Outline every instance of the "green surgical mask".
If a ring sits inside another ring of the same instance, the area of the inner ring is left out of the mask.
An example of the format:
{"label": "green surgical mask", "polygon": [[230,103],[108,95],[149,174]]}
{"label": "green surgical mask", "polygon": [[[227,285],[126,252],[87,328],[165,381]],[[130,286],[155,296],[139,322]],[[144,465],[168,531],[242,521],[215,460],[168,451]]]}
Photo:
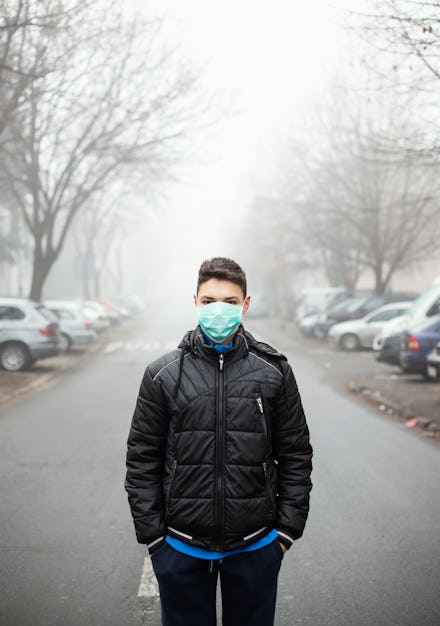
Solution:
{"label": "green surgical mask", "polygon": [[198,321],[205,334],[215,342],[219,343],[223,341],[235,331],[239,326],[242,320],[242,305],[235,305],[223,302],[215,302],[205,305],[197,306],[197,313]]}

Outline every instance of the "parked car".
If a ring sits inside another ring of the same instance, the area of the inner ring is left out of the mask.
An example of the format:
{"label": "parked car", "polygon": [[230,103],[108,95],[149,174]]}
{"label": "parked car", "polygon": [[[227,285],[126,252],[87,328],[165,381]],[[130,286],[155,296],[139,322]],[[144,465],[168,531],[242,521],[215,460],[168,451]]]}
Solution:
{"label": "parked car", "polygon": [[418,323],[402,333],[401,338],[400,365],[403,371],[410,372],[419,373],[427,377],[427,359],[428,355],[440,340],[440,315],[438,315]]}
{"label": "parked car", "polygon": [[73,345],[86,344],[93,342],[96,338],[96,333],[92,327],[92,322],[86,317],[78,303],[73,301],[65,301],[61,300],[57,301],[52,300],[48,300],[44,303],[50,311],[55,314],[58,319],[60,330],[60,342],[62,351],[69,351]]}
{"label": "parked car", "polygon": [[112,325],[120,324],[124,319],[129,316],[123,314],[119,309],[119,308],[109,301],[105,299],[101,298],[97,300],[97,303],[101,305],[104,309],[109,318]]}
{"label": "parked car", "polygon": [[351,310],[357,308],[359,304],[363,302],[366,298],[362,297],[349,297],[339,302],[319,315],[317,317],[313,332],[315,336],[322,338],[327,337],[329,331],[332,326],[336,324],[351,318]]}
{"label": "parked car", "polygon": [[427,361],[427,374],[429,378],[436,381],[440,381],[440,342],[438,342],[433,350],[428,354]]}
{"label": "parked car", "polygon": [[[373,350],[374,356],[377,361],[393,365],[400,365],[401,336],[401,332],[397,332],[395,333],[384,336],[380,333],[373,339]],[[381,340],[377,340],[379,336]]]}
{"label": "parked car", "polygon": [[413,303],[409,311],[404,315],[396,318],[388,322],[378,334],[373,341],[373,348],[375,356],[377,360],[391,364],[399,364],[400,344],[400,337],[401,333],[412,325],[427,319],[440,313],[440,285],[435,282],[430,288],[422,293]]}
{"label": "parked car", "polygon": [[382,295],[355,295],[354,297],[344,301],[330,309],[324,316],[323,314],[315,327],[315,334],[322,337],[327,336],[330,329],[333,325],[346,321],[360,319],[371,312],[386,304],[405,301],[412,301],[417,295],[413,293],[397,293],[389,293]]}
{"label": "parked car", "polygon": [[[321,304],[313,307],[305,316],[300,319],[296,318],[300,331],[306,336],[312,337],[313,336],[321,338],[324,336],[319,330],[319,326],[320,320],[325,319],[328,311],[341,305],[349,299],[353,298],[355,294],[351,291],[339,289],[328,294]],[[326,337],[327,332],[325,332]]]}
{"label": "parked car", "polygon": [[311,312],[298,321],[298,327],[302,334],[307,337],[311,337],[315,336],[315,331],[317,323],[319,322],[320,314],[319,312],[314,312],[316,313]]}
{"label": "parked car", "polygon": [[111,304],[117,308],[122,312],[124,316],[132,316],[140,312],[144,308],[144,304],[139,296],[133,295],[127,295],[123,296],[115,295],[109,298]]}
{"label": "parked car", "polygon": [[0,298],[0,366],[7,371],[17,371],[29,368],[37,360],[55,356],[60,352],[60,342],[59,325],[54,315],[42,304],[31,300],[20,298]]}
{"label": "parked car", "polygon": [[104,307],[99,303],[95,301],[81,300],[77,302],[86,318],[92,323],[92,327],[95,331],[100,332],[108,328],[111,324],[111,320]]}
{"label": "parked car", "polygon": [[324,309],[326,305],[334,299],[337,294],[345,294],[347,290],[342,287],[325,287],[323,288],[312,288],[304,289],[300,294],[295,304],[295,320],[298,324],[301,319],[312,313],[318,313]]}
{"label": "parked car", "polygon": [[362,318],[339,323],[331,327],[328,336],[330,342],[339,347],[346,350],[355,350],[361,348],[372,348],[374,338],[386,322],[394,318],[407,312],[411,306],[412,302],[397,302],[382,306]]}

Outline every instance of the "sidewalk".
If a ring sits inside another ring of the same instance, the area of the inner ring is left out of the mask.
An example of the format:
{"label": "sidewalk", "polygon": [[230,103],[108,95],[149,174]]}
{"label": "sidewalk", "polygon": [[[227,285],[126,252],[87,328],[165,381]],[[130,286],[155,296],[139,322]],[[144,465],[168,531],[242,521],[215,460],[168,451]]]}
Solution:
{"label": "sidewalk", "polygon": [[349,390],[374,406],[380,411],[405,423],[407,427],[423,431],[423,434],[440,439],[440,384],[426,381],[417,375],[404,374],[397,369],[390,368],[390,375],[381,374],[362,376],[349,381],[348,386]]}
{"label": "sidewalk", "polygon": [[134,327],[141,322],[140,318],[142,314],[135,316],[118,326],[113,326],[98,335],[96,341],[90,344],[73,347],[71,351],[54,357],[40,360],[29,370],[17,372],[8,372],[0,369],[0,407],[28,393],[48,388],[54,385],[59,378],[70,370],[78,366],[82,360],[90,355],[104,350],[109,343],[121,340],[132,332]]}
{"label": "sidewalk", "polygon": [[252,320],[252,324],[264,336],[265,328],[269,327],[276,331],[278,346],[282,348],[283,335],[287,335],[293,348],[322,367],[325,372],[325,380],[340,391],[354,394],[362,401],[367,402],[384,415],[405,423],[407,427],[416,429],[425,435],[440,440],[440,384],[427,381],[419,375],[403,374],[397,366],[390,366],[376,362],[371,351],[366,350],[349,352],[335,349],[325,341],[304,337],[293,322],[286,322],[275,318],[265,320],[261,319]]}

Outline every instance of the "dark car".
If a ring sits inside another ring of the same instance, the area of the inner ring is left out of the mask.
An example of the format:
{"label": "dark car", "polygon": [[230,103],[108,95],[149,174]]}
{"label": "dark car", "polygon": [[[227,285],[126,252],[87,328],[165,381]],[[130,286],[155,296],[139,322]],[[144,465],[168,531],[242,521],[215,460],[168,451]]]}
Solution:
{"label": "dark car", "polygon": [[343,291],[338,291],[330,295],[322,306],[317,308],[304,317],[299,322],[299,327],[301,331],[305,336],[323,338],[327,334],[321,332],[320,327],[321,320],[325,320],[329,311],[332,310],[348,300],[355,297],[352,291],[345,290]]}
{"label": "dark car", "polygon": [[427,377],[427,359],[428,355],[440,340],[440,314],[427,321],[424,321],[412,327],[406,331],[402,332],[401,337],[400,366],[403,371],[411,373],[419,373]]}
{"label": "dark car", "polygon": [[374,356],[377,361],[393,365],[400,365],[401,337],[401,331],[381,338],[380,337],[380,342],[375,340],[373,344]]}
{"label": "dark car", "polygon": [[364,296],[358,296],[344,301],[338,304],[328,311],[317,324],[315,328],[315,334],[323,337],[328,335],[328,332],[333,325],[342,322],[359,319],[382,306],[389,303],[414,300],[418,295],[414,293],[407,293],[397,292],[395,293],[389,293],[382,295]]}

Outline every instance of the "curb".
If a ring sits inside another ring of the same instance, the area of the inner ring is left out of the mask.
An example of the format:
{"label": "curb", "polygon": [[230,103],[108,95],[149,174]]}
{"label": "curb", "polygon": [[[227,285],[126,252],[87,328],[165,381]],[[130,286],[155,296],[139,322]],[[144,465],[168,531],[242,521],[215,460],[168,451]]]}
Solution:
{"label": "curb", "polygon": [[381,412],[389,416],[397,418],[400,422],[404,423],[406,427],[415,429],[427,436],[440,439],[440,425],[430,418],[417,415],[408,405],[396,402],[385,397],[378,391],[371,388],[366,385],[359,384],[354,381],[350,381],[347,386],[350,392],[361,397],[368,402]]}
{"label": "curb", "polygon": [[[25,395],[30,393],[47,389],[54,385],[62,376],[78,367],[82,361],[88,358],[92,355],[96,355],[104,352],[109,344],[118,340],[123,340],[125,336],[130,335],[133,328],[138,323],[139,319],[136,315],[126,321],[127,322],[112,329],[116,336],[111,337],[106,334],[99,335],[95,342],[81,346],[82,351],[76,353],[73,351],[65,354],[71,359],[69,363],[58,367],[49,373],[35,373],[35,379],[20,386],[10,389],[4,389],[0,390],[0,409],[15,401]],[[63,354],[59,357],[51,357],[55,359],[63,358]]]}

